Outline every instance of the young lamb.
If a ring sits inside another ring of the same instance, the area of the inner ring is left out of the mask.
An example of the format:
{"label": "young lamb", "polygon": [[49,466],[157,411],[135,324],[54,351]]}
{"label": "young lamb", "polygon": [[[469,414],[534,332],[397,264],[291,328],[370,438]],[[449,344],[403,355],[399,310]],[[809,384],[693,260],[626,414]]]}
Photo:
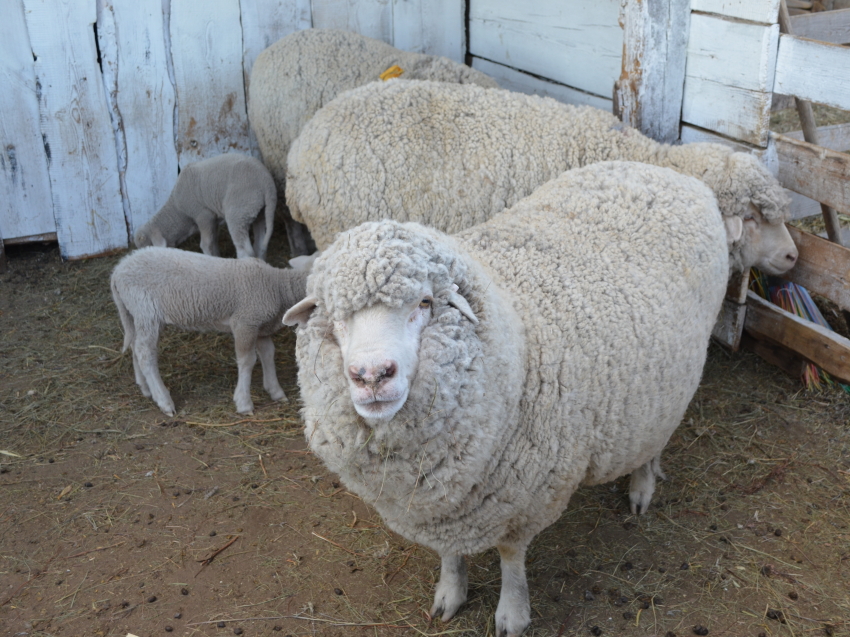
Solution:
{"label": "young lamb", "polygon": [[111,290],[124,330],[123,352],[132,347],[135,378],[144,396],[152,398],[166,415],[174,417],[175,407],[169,392],[162,382],[158,367],[157,346],[160,329],[165,325],[173,325],[183,330],[231,332],[234,336],[238,371],[238,382],[233,397],[238,414],[252,414],[253,406],[250,394],[251,374],[258,355],[263,368],[263,386],[274,401],[287,401],[286,396],[278,381],[274,364],[274,347],[271,335],[280,329],[282,316],[294,304],[304,298],[307,272],[275,268],[258,259],[225,259],[169,248],[149,247],[132,252],[119,262],[111,276]]}
{"label": "young lamb", "polygon": [[[263,159],[273,176],[280,192],[284,193],[286,160],[290,147],[304,125],[317,111],[341,92],[378,80],[383,73],[395,65],[404,70],[399,79],[423,79],[464,84],[471,83],[490,88],[499,86],[494,80],[481,72],[447,58],[402,51],[382,42],[352,32],[337,30],[307,29],[290,34],[264,50],[257,58],[252,69],[249,90],[248,112],[250,124],[256,135]],[[287,211],[281,210],[281,216],[286,225],[292,255],[301,255],[310,251],[304,227],[293,223]]]}
{"label": "young lamb", "polygon": [[[736,265],[748,259],[770,274],[779,274],[793,267],[798,253],[783,222],[788,218],[788,201],[779,183],[753,156],[710,143],[663,145],[622,124],[612,115],[599,109],[566,105],[554,100],[502,90],[484,90],[476,86],[418,82],[371,84],[348,92],[328,104],[305,126],[289,153],[286,199],[294,220],[307,224],[319,250],[329,245],[337,233],[369,220],[389,218],[401,221],[416,221],[452,234],[491,218],[568,169],[608,160],[629,160],[664,166],[702,180],[714,191],[723,215],[742,219],[745,232],[733,249]],[[736,255],[745,250],[759,250],[759,258]]]}
{"label": "young lamb", "polygon": [[[277,193],[273,179],[263,164],[255,158],[237,153],[227,153],[191,164],[182,170],[168,199],[161,209],[135,233],[134,241],[137,247],[156,246],[173,248],[200,231],[200,246],[205,255],[218,256],[218,227],[221,220],[226,223],[236,249],[238,258],[256,257],[264,260],[273,229]],[[249,234],[252,223],[254,240],[253,247]]]}
{"label": "young lamb", "polygon": [[700,381],[711,331],[724,296],[729,269],[725,230],[714,195],[703,183],[665,168],[629,162],[610,162],[565,172],[504,213],[451,237],[416,223],[369,222],[344,233],[315,260],[305,299],[286,312],[284,323],[298,324],[296,354],[307,439],[312,450],[363,500],[375,506],[389,527],[409,539],[429,546],[441,555],[442,569],[431,614],[449,620],[467,598],[467,576],[463,557],[496,546],[502,557],[502,590],[496,614],[496,635],[517,636],[530,624],[530,608],[524,565],[525,550],[534,536],[558,518],[579,485],[603,483],[633,471],[630,499],[643,511],[651,498],[660,453],[679,423]]}

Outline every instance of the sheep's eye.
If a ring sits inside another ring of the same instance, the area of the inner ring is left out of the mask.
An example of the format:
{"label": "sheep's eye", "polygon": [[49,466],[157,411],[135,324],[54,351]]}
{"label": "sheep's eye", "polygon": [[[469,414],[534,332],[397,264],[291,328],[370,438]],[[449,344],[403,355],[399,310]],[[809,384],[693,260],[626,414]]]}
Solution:
{"label": "sheep's eye", "polygon": [[423,309],[427,309],[431,307],[432,303],[432,299],[428,298],[423,298],[419,305],[419,307]]}

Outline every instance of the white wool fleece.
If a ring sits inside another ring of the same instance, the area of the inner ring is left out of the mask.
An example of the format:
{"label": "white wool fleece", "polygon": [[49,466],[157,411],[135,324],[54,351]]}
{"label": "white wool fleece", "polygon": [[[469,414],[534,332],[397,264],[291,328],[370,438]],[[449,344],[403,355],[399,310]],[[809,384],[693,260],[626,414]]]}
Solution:
{"label": "white wool fleece", "polygon": [[503,90],[486,90],[476,86],[420,81],[375,83],[346,92],[328,104],[305,126],[289,152],[286,201],[295,220],[307,225],[320,250],[330,244],[337,233],[366,221],[389,218],[401,221],[416,221],[452,234],[487,220],[532,193],[539,186],[567,170],[602,161],[629,160],[669,167],[704,181],[715,192],[723,215],[747,215],[749,202],[757,206],[768,221],[787,220],[788,200],[776,179],[752,155],[735,152],[721,144],[697,143],[676,146],[657,143],[604,111],[585,106],[566,105],[555,100]]}
{"label": "white wool fleece", "polygon": [[[315,262],[306,293],[316,299],[316,309],[298,333],[296,353],[307,439],[312,450],[356,493],[376,508],[392,529],[445,555],[475,553],[499,544],[523,545],[559,517],[577,486],[613,480],[656,458],[679,423],[699,383],[711,330],[724,296],[728,274],[727,244],[722,220],[712,193],[701,182],[666,169],[630,162],[610,162],[565,173],[507,211],[452,238],[414,223],[370,222],[343,233]],[[339,348],[332,335],[332,323],[376,302],[398,305],[411,299],[426,277],[434,290],[433,317],[422,333],[418,367],[407,402],[391,420],[368,425],[351,404]],[[476,326],[446,302],[455,283],[479,320]]]}

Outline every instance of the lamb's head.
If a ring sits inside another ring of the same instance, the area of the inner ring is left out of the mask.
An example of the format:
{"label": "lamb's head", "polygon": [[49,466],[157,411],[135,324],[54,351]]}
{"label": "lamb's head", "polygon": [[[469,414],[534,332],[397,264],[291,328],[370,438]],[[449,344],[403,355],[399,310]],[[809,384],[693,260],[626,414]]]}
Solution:
{"label": "lamb's head", "polygon": [[752,202],[743,216],[732,215],[724,217],[727,233],[727,240],[730,246],[730,267],[738,271],[745,271],[754,266],[769,274],[779,275],[791,269],[796,263],[798,256],[798,250],[783,220],[778,218],[768,219]]}
{"label": "lamb's head", "polygon": [[450,305],[476,324],[477,317],[453,281],[462,274],[464,267],[444,242],[445,236],[419,225],[384,221],[364,224],[342,235],[315,261],[308,285],[308,296],[284,314],[283,323],[290,325],[305,325],[317,307],[327,316],[330,335],[339,349],[341,368],[354,409],[367,421],[389,421],[405,405],[418,370],[420,347],[424,330]]}

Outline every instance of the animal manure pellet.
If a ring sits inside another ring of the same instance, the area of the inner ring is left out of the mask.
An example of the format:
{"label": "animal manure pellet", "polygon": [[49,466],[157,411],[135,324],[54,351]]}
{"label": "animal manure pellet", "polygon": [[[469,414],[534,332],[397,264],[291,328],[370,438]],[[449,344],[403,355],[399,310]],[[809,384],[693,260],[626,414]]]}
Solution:
{"label": "animal manure pellet", "polygon": [[219,621],[216,627],[223,628],[227,625],[226,624],[224,621]]}
{"label": "animal manure pellet", "polygon": [[89,488],[93,487],[93,483],[91,482],[85,482],[84,485],[84,487]]}
{"label": "animal manure pellet", "polygon": [[705,627],[700,625],[697,625],[693,627],[693,632],[695,635],[704,636],[709,634],[709,629]]}
{"label": "animal manure pellet", "polygon": [[173,627],[169,625],[166,625],[164,628],[165,632],[171,632],[173,631]]}
{"label": "animal manure pellet", "polygon": [[665,637],[677,637],[676,633],[675,633],[672,631],[667,631],[667,634],[666,632]]}
{"label": "animal manure pellet", "polygon": [[180,612],[176,613],[175,613],[174,617],[175,619],[179,619],[182,618],[182,613]]}
{"label": "animal manure pellet", "polygon": [[339,588],[334,588],[334,593],[337,595],[343,595],[343,591]]}
{"label": "animal manure pellet", "polygon": [[584,593],[584,597],[585,601],[594,601],[595,597],[591,590],[585,590]]}
{"label": "animal manure pellet", "polygon": [[154,594],[147,599],[147,602],[152,603],[157,601],[157,598]]}
{"label": "animal manure pellet", "polygon": [[788,593],[788,597],[792,600],[797,600],[798,598],[798,593],[795,591],[791,591]]}
{"label": "animal manure pellet", "polygon": [[590,629],[590,633],[596,637],[598,637],[603,634],[603,632],[599,626],[594,626]]}
{"label": "animal manure pellet", "polygon": [[690,566],[689,563],[685,562],[684,561],[680,567],[680,570],[689,570]]}
{"label": "animal manure pellet", "polygon": [[634,619],[635,615],[630,611],[624,611],[622,615],[623,619],[628,621]]}
{"label": "animal manure pellet", "polygon": [[210,531],[209,534],[210,537],[213,537],[217,535],[217,533],[214,529],[213,531]]}
{"label": "animal manure pellet", "polygon": [[182,590],[180,591],[182,595],[187,595],[189,594],[189,590],[185,587],[180,589]]}
{"label": "animal manure pellet", "polygon": [[777,537],[781,537],[782,535],[782,531],[780,528],[776,528],[774,531],[774,535]]}
{"label": "animal manure pellet", "polygon": [[239,635],[240,635],[243,633],[243,629],[241,628],[237,627],[233,629],[234,634]]}

